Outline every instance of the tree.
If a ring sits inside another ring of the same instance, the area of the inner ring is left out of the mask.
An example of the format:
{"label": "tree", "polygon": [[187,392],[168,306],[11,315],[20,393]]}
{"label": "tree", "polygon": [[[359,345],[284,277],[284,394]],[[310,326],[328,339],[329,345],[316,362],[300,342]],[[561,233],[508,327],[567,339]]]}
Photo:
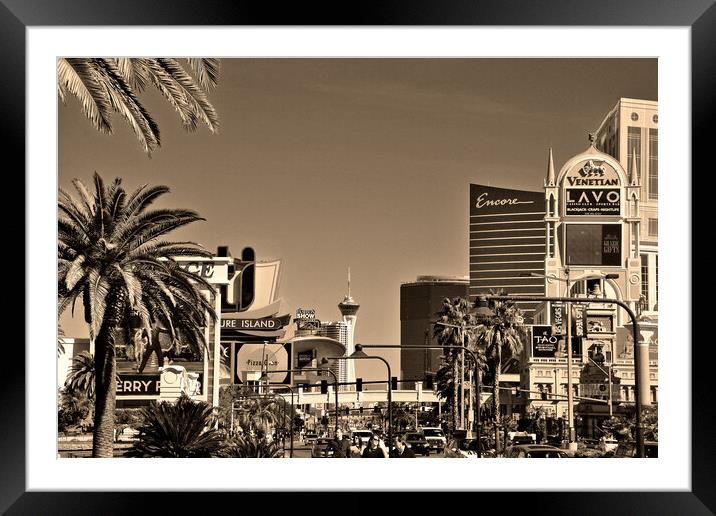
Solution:
{"label": "tree", "polygon": [[207,95],[208,91],[216,86],[219,74],[219,59],[186,59],[189,67],[197,78],[192,77],[177,59],[119,58],[59,58],[58,63],[58,96],[64,104],[68,95],[75,96],[80,103],[83,112],[97,130],[105,134],[112,134],[111,112],[119,113],[129,125],[145,151],[148,155],[160,145],[159,127],[138,98],[148,85],[154,86],[179,115],[184,129],[193,132],[202,121],[213,134],[217,132],[219,123],[218,116]]}
{"label": "tree", "polygon": [[95,389],[95,367],[94,358],[90,352],[82,352],[74,357],[72,366],[64,384],[68,392],[81,392],[90,400],[94,399]]}
{"label": "tree", "polygon": [[281,446],[275,441],[271,441],[265,437],[246,435],[239,435],[232,437],[229,441],[229,446],[226,453],[228,457],[247,458],[280,458],[284,457],[285,453]]}
{"label": "tree", "polygon": [[[517,357],[523,348],[524,332],[522,312],[513,301],[490,300],[488,305],[494,314],[483,320],[481,325],[477,331],[477,341],[484,348],[486,357],[490,366],[491,374],[493,381],[493,414],[495,425],[496,452],[499,452],[499,440],[498,433],[501,419],[499,402],[500,398],[499,384],[504,355]],[[491,291],[490,295],[506,295],[505,291]]]}
{"label": "tree", "polygon": [[139,434],[132,448],[126,455],[132,457],[164,457],[187,458],[204,458],[225,456],[227,448],[225,435],[221,431],[211,428],[214,422],[213,409],[210,405],[202,401],[194,401],[183,393],[175,403],[164,401],[152,401],[149,406],[142,409],[140,415],[142,422],[138,428]]}
{"label": "tree", "polygon": [[76,199],[60,189],[58,229],[58,315],[81,298],[90,335],[95,344],[95,414],[93,444],[93,457],[111,457],[113,449],[113,430],[116,393],[115,339],[133,320],[152,334],[152,328],[165,328],[173,342],[177,339],[198,350],[206,346],[203,329],[215,315],[209,295],[214,291],[207,281],[183,268],[174,258],[183,255],[207,257],[211,254],[195,243],[164,241],[165,235],[173,230],[202,219],[195,211],[179,209],[148,209],[154,201],[169,190],[167,186],[141,187],[129,195],[118,178],[108,186],[95,172],[93,193],[79,180],[72,181],[79,195]]}
{"label": "tree", "polygon": [[[437,313],[438,319],[433,328],[433,335],[441,346],[457,345],[470,347],[469,343],[474,342],[475,328],[475,318],[470,311],[470,303],[465,299],[456,297],[452,299],[444,298],[441,310]],[[442,380],[444,388],[442,391],[447,397],[448,391],[452,387],[453,393],[451,399],[451,428],[453,432],[458,426],[457,422],[459,402],[464,404],[464,400],[459,400],[459,392],[460,380],[465,380],[460,378],[460,362],[462,354],[460,349],[446,348],[444,354],[444,364],[452,370],[451,376],[443,370],[438,379],[438,392],[441,392],[439,384]],[[463,370],[469,370],[470,357],[468,356]],[[459,379],[456,383],[454,379]]]}

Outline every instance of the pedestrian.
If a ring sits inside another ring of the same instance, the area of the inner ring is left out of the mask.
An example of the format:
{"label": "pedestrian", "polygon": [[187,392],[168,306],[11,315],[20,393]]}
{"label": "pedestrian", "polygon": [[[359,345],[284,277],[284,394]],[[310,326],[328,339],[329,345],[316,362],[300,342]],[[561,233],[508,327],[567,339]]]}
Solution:
{"label": "pedestrian", "polygon": [[377,439],[373,436],[371,436],[366,447],[363,451],[361,455],[362,458],[387,458],[388,456],[384,448],[379,447]]}
{"label": "pedestrian", "polygon": [[338,429],[335,434],[333,442],[334,452],[334,458],[345,458],[349,457],[349,451],[351,444],[348,438],[343,436],[342,430]]}
{"label": "pedestrian", "polygon": [[405,442],[401,438],[395,437],[393,441],[393,449],[390,454],[390,458],[415,458],[415,455],[411,448],[409,448]]}
{"label": "pedestrian", "polygon": [[352,442],[350,449],[349,447],[350,458],[360,458],[362,453],[363,449],[362,439],[358,435],[354,435]]}

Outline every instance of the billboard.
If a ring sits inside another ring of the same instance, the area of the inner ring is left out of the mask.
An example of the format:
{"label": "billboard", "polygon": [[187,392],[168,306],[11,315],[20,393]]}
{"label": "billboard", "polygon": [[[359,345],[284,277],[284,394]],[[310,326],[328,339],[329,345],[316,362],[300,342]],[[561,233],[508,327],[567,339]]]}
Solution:
{"label": "billboard", "polygon": [[291,343],[286,343],[247,342],[249,343],[234,343],[233,348],[234,384],[243,384],[248,378],[257,380],[263,371],[268,371],[270,383],[279,383],[286,384],[290,383],[291,374],[283,372],[279,373],[271,373],[272,370],[286,370],[291,368]]}
{"label": "billboard", "polygon": [[595,189],[567,188],[565,192],[565,215],[597,215],[601,216],[616,215],[620,215],[620,206],[621,200],[619,188],[611,189]]}
{"label": "billboard", "polygon": [[561,339],[556,335],[553,334],[553,327],[549,325],[534,325],[532,328],[532,356],[538,358],[555,358],[555,354],[559,349],[559,343]]}
{"label": "billboard", "polygon": [[566,224],[566,262],[571,265],[606,266],[621,266],[621,257],[622,229],[621,224]]}

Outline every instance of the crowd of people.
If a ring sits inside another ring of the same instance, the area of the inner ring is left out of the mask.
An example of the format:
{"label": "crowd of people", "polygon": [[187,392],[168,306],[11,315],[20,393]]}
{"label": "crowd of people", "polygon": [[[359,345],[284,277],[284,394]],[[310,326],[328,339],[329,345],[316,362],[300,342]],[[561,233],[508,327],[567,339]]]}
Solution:
{"label": "crowd of people", "polygon": [[388,449],[381,434],[373,435],[364,443],[360,436],[356,435],[351,438],[346,435],[339,429],[336,433],[331,443],[334,458],[415,458],[415,455],[402,438],[398,437],[393,437],[392,450]]}

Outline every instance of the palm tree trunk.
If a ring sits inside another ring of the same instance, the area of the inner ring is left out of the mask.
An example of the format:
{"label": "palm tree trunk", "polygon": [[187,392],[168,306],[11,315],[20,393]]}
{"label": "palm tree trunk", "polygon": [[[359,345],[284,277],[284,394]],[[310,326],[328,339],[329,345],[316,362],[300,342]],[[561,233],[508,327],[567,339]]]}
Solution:
{"label": "palm tree trunk", "polygon": [[105,316],[95,341],[95,406],[92,457],[109,458],[113,457],[114,431],[116,400],[116,377],[115,338],[117,330],[122,320],[126,298],[126,292],[121,288],[115,288],[107,295],[107,305]]}
{"label": "palm tree trunk", "polygon": [[114,424],[116,400],[116,386],[115,382],[116,370],[114,339],[114,328],[109,328],[105,322],[95,342],[95,405],[93,439],[92,457],[109,458],[113,457],[114,429]]}
{"label": "palm tree trunk", "polygon": [[500,392],[499,388],[501,367],[501,346],[497,345],[497,357],[495,367],[493,394],[493,408],[495,432],[495,447],[496,453],[500,453],[501,449],[499,436],[500,416]]}

